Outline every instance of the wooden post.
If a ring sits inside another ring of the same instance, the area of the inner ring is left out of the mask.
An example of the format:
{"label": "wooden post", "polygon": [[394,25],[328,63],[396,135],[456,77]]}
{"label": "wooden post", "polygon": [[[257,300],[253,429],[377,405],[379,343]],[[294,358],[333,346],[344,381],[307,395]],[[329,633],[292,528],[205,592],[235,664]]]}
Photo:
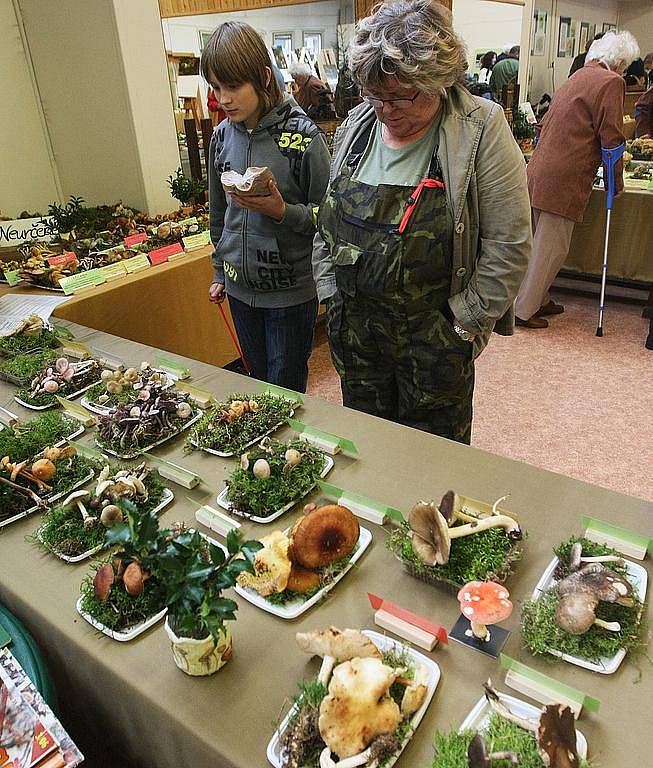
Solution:
{"label": "wooden post", "polygon": [[184,124],[188,154],[192,178],[197,179],[202,179],[202,171],[197,130],[195,120],[193,119],[185,119]]}
{"label": "wooden post", "polygon": [[210,143],[213,131],[213,124],[211,118],[204,118],[200,123],[203,140],[203,147],[205,163],[206,175],[208,180],[209,154]]}

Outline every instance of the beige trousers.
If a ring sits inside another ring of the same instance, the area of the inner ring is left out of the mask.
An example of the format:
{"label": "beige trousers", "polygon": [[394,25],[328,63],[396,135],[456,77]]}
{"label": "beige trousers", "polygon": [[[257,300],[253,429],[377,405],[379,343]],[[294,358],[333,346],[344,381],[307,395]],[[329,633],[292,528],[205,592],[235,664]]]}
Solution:
{"label": "beige trousers", "polygon": [[515,304],[515,315],[523,320],[528,320],[545,304],[550,300],[549,289],[558,272],[566,260],[570,245],[574,227],[574,221],[553,213],[532,209],[533,241],[533,250],[524,279],[521,285]]}

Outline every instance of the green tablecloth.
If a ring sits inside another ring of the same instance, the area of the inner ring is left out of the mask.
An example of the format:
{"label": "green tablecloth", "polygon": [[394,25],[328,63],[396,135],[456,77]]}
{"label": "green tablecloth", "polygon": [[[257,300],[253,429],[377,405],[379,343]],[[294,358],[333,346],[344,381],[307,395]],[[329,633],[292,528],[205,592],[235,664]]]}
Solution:
{"label": "green tablecloth", "polygon": [[[59,695],[75,702],[75,711],[86,734],[101,743],[114,742],[149,768],[261,768],[266,765],[266,747],[285,701],[296,692],[296,682],[317,672],[318,662],[297,650],[294,633],[334,624],[340,627],[375,628],[367,592],[386,597],[451,629],[459,613],[455,599],[409,576],[384,546],[388,530],[368,523],[374,541],[359,563],[323,602],[294,622],[282,621],[237,598],[240,607],[234,629],[234,657],[213,678],[189,679],[174,666],[162,624],[126,645],[97,634],[76,612],[75,604],[87,564],[69,565],[43,553],[24,539],[39,523],[32,517],[8,527],[0,536],[2,563],[0,598],[25,623],[44,650],[59,686]],[[510,492],[507,508],[519,516],[527,533],[524,558],[508,585],[516,609],[504,625],[512,631],[506,653],[601,700],[600,714],[584,713],[578,725],[588,739],[591,758],[604,767],[649,765],[650,761],[650,706],[653,699],[653,673],[646,663],[641,683],[634,684],[638,672],[626,662],[614,676],[604,676],[546,658],[534,658],[520,646],[519,605],[528,598],[551,557],[554,544],[581,530],[581,515],[589,514],[653,536],[651,504],[337,406],[309,397],[297,417],[306,423],[354,439],[360,451],[359,459],[339,455],[328,481],[406,511],[418,498],[437,499],[450,487],[472,498],[492,501]],[[430,654],[442,669],[442,679],[424,719],[397,764],[401,768],[429,768],[434,732],[460,723],[481,695],[481,684],[490,676],[500,688],[505,688],[499,663],[452,642]],[[191,492],[173,485],[176,502],[161,515],[164,525],[180,519],[193,524],[196,504],[215,503],[215,497],[235,462],[198,452],[184,458],[181,439],[163,446],[156,452],[199,473],[205,482]],[[82,339],[135,363],[151,357],[152,350],[124,340],[77,328]],[[212,368],[193,383],[220,396],[239,390],[254,391],[252,383],[235,374]],[[9,405],[23,417],[31,415],[11,403],[13,388],[0,383],[0,404]],[[277,526],[242,525],[245,535],[259,535]],[[276,523],[280,528],[291,524],[300,513],[296,508]],[[66,723],[73,735],[81,725]]]}

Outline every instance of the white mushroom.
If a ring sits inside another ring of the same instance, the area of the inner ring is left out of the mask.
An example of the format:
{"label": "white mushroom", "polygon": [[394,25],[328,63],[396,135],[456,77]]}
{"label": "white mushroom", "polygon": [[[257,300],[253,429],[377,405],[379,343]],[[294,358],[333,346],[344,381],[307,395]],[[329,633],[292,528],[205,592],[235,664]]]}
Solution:
{"label": "white mushroom", "polygon": [[373,642],[358,630],[350,629],[341,630],[333,625],[324,630],[315,630],[309,633],[296,633],[296,641],[302,651],[323,657],[323,661],[318,677],[319,681],[326,685],[335,664],[358,657],[382,658],[381,653]]}
{"label": "white mushroom", "polygon": [[80,511],[83,521],[84,529],[89,530],[94,527],[97,522],[97,517],[90,515],[81,500],[91,496],[89,491],[80,490],[72,493],[62,502],[62,507],[66,508],[74,502]]}
{"label": "white mushroom", "polygon": [[269,479],[271,470],[268,462],[264,459],[258,459],[253,466],[253,472],[254,476],[260,479]]}
{"label": "white mushroom", "polygon": [[582,544],[579,540],[573,544],[573,545],[570,551],[569,560],[569,567],[573,572],[579,569],[583,563],[594,563],[613,562],[621,567],[626,563],[620,556],[608,555],[589,557],[582,557]]}

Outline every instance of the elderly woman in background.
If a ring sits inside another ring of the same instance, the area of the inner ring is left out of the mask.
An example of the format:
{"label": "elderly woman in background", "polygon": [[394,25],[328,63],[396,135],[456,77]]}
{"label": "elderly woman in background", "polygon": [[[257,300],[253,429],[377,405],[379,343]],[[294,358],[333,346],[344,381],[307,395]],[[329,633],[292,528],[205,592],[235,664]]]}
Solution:
{"label": "elderly woman in background", "polygon": [[525,269],[531,244],[529,212],[524,163],[499,105],[471,95],[458,84],[466,68],[464,45],[452,29],[451,12],[432,0],[402,0],[381,5],[375,14],[359,22],[350,53],[352,74],[364,97],[337,132],[328,191],[320,209],[313,257],[315,278],[320,300],[328,299],[327,325],[333,360],[340,376],[344,405],[462,442],[470,442],[474,380],[474,357],[484,348],[493,329],[507,335],[513,331],[512,303]]}
{"label": "elderly woman in background", "polygon": [[[532,211],[534,238],[533,253],[515,305],[516,323],[529,328],[545,328],[549,325],[544,315],[560,314],[564,307],[551,301],[548,291],[557,273],[566,260],[575,222],[580,221],[590,196],[597,170],[601,162],[601,148],[614,148],[623,143],[623,108],[625,87],[622,75],[629,63],[639,56],[639,48],[633,36],[625,31],[620,33],[609,32],[592,44],[586,58],[586,64],[555,93],[550,107],[542,122],[538,143],[528,167],[528,180]],[[623,189],[622,165],[620,161],[615,168],[616,189],[619,194]]]}
{"label": "elderly woman in background", "polygon": [[288,69],[297,87],[295,94],[296,101],[306,114],[314,120],[327,120],[336,118],[333,94],[327,86],[313,74],[309,65],[303,62],[293,62]]}

